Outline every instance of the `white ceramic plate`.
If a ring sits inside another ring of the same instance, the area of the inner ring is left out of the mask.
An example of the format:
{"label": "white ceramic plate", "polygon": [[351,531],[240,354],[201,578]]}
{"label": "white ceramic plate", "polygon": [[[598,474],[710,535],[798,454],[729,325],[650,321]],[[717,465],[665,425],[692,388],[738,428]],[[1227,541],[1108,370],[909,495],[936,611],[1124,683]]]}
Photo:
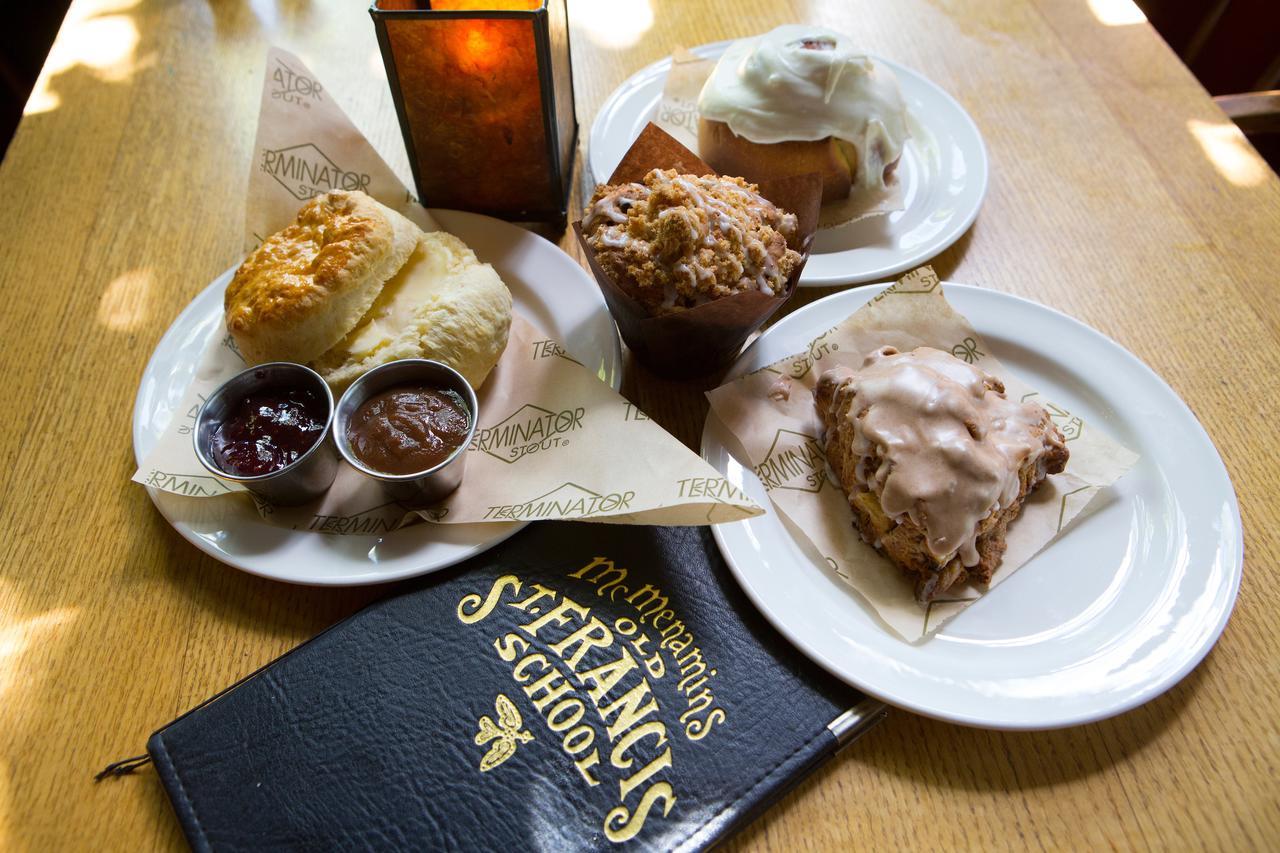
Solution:
{"label": "white ceramic plate", "polygon": [[[904,209],[820,232],[800,281],[801,286],[829,286],[883,280],[931,259],[958,240],[975,220],[988,188],[988,158],[983,140],[972,118],[950,95],[918,73],[882,58],[875,59],[895,71],[908,107],[913,136],[906,147],[897,172],[904,187]],[[595,119],[590,132],[588,158],[591,175],[598,184],[606,181],[646,123],[654,117],[671,63],[669,57],[639,70],[610,95]],[[717,59],[731,42],[724,41],[693,48],[694,54]]]}
{"label": "white ceramic plate", "polygon": [[[1000,729],[1047,729],[1094,721],[1131,709],[1174,685],[1200,661],[1222,632],[1236,597],[1243,559],[1242,530],[1234,491],[1216,449],[1189,409],[1158,376],[1118,344],[1071,318],[1031,301],[970,286],[946,284],[945,293],[955,308],[969,318],[1007,369],[1138,453],[1142,460],[1099,498],[1096,510],[1073,523],[1040,554],[924,643],[909,645],[880,624],[850,587],[802,552],[774,511],[757,518],[712,528],[723,554],[749,595],[774,625],[809,656],[838,677],[893,705],[952,722]],[[805,348],[808,342],[885,288],[881,285],[842,292],[812,303],[769,328],[739,360],[732,375],[753,370]],[[757,478],[726,450],[727,429],[712,415],[704,431],[702,451],[710,463],[764,506],[768,496]]]}
{"label": "white ceramic plate", "polygon": [[[238,501],[232,520],[215,523],[200,519],[200,500],[147,489],[159,510],[182,536],[212,557],[244,571],[278,580],[315,585],[353,585],[378,583],[424,574],[452,565],[503,541],[522,527],[523,523],[461,525],[420,523],[382,536],[333,536],[297,532],[261,523],[250,501]],[[549,241],[508,223],[476,214],[435,210],[433,214],[444,229],[458,236],[497,270],[512,292],[515,310],[561,341],[568,351],[616,390],[621,383],[621,354],[615,327],[595,282],[580,265]],[[234,271],[230,269],[199,294],[177,318],[160,341],[142,377],[134,409],[133,436],[136,457],[140,461],[154,445],[170,421],[194,375],[196,365],[222,314],[223,292]]]}

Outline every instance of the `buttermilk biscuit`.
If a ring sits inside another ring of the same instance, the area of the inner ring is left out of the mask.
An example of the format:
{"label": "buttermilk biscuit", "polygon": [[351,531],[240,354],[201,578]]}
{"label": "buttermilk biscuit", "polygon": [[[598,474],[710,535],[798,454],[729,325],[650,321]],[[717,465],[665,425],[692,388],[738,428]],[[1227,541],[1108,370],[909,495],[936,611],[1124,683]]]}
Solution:
{"label": "buttermilk biscuit", "polygon": [[384,285],[404,264],[417,245],[420,229],[407,219],[361,192],[333,192],[314,198],[300,209],[294,222],[270,237],[240,266],[225,293],[226,326],[249,364],[277,361],[310,362],[336,345],[354,328],[376,300]]}
{"label": "buttermilk biscuit", "polygon": [[1005,552],[1007,526],[1019,515],[1026,496],[1049,475],[1064,471],[1069,456],[1062,435],[1042,406],[1008,400],[1001,381],[943,351],[922,347],[905,354],[887,346],[868,355],[859,371],[839,366],[823,373],[814,398],[825,427],[825,453],[848,498],[859,533],[914,582],[917,599],[924,604],[965,579],[988,585]]}
{"label": "buttermilk biscuit", "polygon": [[383,363],[404,358],[426,358],[444,362],[462,374],[473,387],[480,387],[506,347],[511,319],[511,295],[493,267],[479,261],[472,250],[456,237],[443,231],[420,234],[418,244],[402,268],[384,285],[379,296],[355,327],[340,342],[317,359],[312,365],[336,391],[343,389],[363,373]]}
{"label": "buttermilk biscuit", "polygon": [[792,273],[801,262],[801,254],[787,246],[797,238],[796,215],[781,210],[758,193],[758,187],[739,178],[680,174],[673,170],[652,170],[638,183],[599,186],[583,214],[582,229],[600,267],[614,283],[656,315],[669,314],[740,292],[756,291],[773,296],[781,296]]}

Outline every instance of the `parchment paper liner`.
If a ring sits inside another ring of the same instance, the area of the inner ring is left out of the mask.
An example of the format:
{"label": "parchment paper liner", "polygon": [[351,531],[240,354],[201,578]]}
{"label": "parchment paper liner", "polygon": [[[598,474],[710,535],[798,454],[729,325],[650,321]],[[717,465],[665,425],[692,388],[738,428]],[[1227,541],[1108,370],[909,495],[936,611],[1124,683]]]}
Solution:
{"label": "parchment paper liner", "polygon": [[[706,375],[727,367],[739,353],[747,338],[776,312],[795,291],[816,230],[821,197],[821,179],[815,172],[759,184],[759,193],[780,208],[796,215],[798,222],[797,239],[789,245],[803,256],[779,295],[773,296],[754,290],[723,297],[674,314],[653,317],[648,308],[613,282],[600,266],[578,220],[572,226],[625,342],[642,364],[663,377],[681,379]],[[670,169],[698,175],[713,174],[713,170],[695,154],[653,123],[646,125],[611,176],[610,184],[638,182],[652,169]]]}
{"label": "parchment paper liner", "polygon": [[1071,454],[1066,471],[1049,477],[1027,499],[1018,518],[1008,528],[1006,553],[987,590],[993,589],[1045,547],[1074,520],[1100,491],[1111,484],[1134,464],[1138,457],[1103,433],[1101,428],[1046,400],[997,361],[988,345],[966,319],[951,307],[932,268],[922,266],[811,341],[807,349],[707,392],[714,413],[734,436],[793,536],[827,570],[853,588],[885,626],[911,643],[931,635],[986,592],[971,584],[957,585],[926,607],[921,607],[901,571],[857,536],[847,498],[825,461],[821,439],[823,428],[812,398],[817,379],[827,369],[841,365],[859,368],[866,353],[885,344],[905,351],[926,345],[947,351],[1001,379],[1011,400],[1033,400],[1044,406],[1063,433]]}
{"label": "parchment paper liner", "polygon": [[[329,535],[376,535],[420,518],[447,525],[567,518],[624,523],[695,525],[737,520],[764,512],[699,457],[601,382],[594,363],[589,369],[517,311],[505,353],[479,390],[479,429],[468,453],[466,477],[458,490],[429,510],[411,510],[390,500],[377,483],[344,465],[326,496],[303,507],[274,507],[256,501],[258,515],[266,524]],[[298,57],[273,47],[268,53],[257,138],[246,201],[247,247],[291,222],[308,191],[351,188],[339,185],[302,187],[290,178],[302,174],[353,182],[383,203],[400,209],[429,231],[439,228]],[[190,433],[195,414],[207,394],[246,365],[221,321],[211,334],[192,381],[155,446],[141,462],[133,480],[162,492],[167,517],[206,530],[238,524],[252,514],[245,497],[224,497],[243,488],[209,475],[196,458]],[[320,157],[322,165],[296,166],[298,159]],[[293,157],[296,165],[282,170],[281,157]]]}

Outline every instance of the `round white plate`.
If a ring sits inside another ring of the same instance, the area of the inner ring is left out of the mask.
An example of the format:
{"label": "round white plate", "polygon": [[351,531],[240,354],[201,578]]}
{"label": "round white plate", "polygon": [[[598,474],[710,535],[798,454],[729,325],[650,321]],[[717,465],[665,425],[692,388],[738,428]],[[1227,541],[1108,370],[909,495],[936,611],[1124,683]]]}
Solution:
{"label": "round white plate", "polygon": [[[214,522],[201,518],[201,501],[147,489],[159,510],[181,535],[213,558],[253,574],[289,582],[317,585],[358,585],[384,582],[428,573],[454,564],[503,541],[525,525],[518,523],[460,525],[420,523],[382,536],[328,535],[298,532],[262,523],[250,501],[237,501],[234,515]],[[563,343],[568,351],[617,391],[621,382],[621,353],[615,327],[595,281],[574,260],[549,241],[503,221],[465,212],[432,210],[441,227],[465,241],[481,260],[492,264],[512,292],[515,310]],[[135,404],[133,427],[135,454],[139,461],[150,451],[176,412],[208,340],[222,316],[223,293],[235,268],[216,279],[187,306],[162,338],[144,372]]]}
{"label": "round white plate", "polygon": [[[913,136],[906,147],[897,172],[903,184],[905,209],[820,231],[800,280],[800,286],[829,286],[883,280],[933,258],[959,239],[974,221],[986,194],[989,168],[985,144],[972,118],[949,94],[916,72],[879,57],[874,60],[892,69],[897,76],[908,107]],[[610,95],[593,123],[589,139],[588,161],[595,183],[605,183],[640,131],[655,116],[671,61],[669,57],[639,70]],[[731,42],[725,41],[695,47],[692,52],[707,58],[718,58]]]}
{"label": "round white plate", "polygon": [[[1120,345],[1073,319],[1025,299],[969,286],[948,284],[944,291],[954,307],[969,318],[1004,365],[1023,380],[1142,456],[1136,466],[1095,499],[1095,505],[1025,566],[923,643],[907,644],[880,624],[850,586],[802,552],[773,509],[764,516],[712,528],[723,554],[750,597],[776,627],[811,658],[838,677],[893,705],[956,723],[1002,729],[1046,729],[1090,722],[1129,710],[1170,688],[1202,659],[1225,627],[1239,587],[1243,554],[1241,523],[1233,487],[1213,444],[1188,408],[1158,376]],[[839,293],[808,305],[772,326],[742,355],[731,376],[757,369],[795,352],[885,288],[874,286]],[[704,431],[702,451],[710,463],[759,502],[769,507],[761,482],[727,451],[728,430],[712,415]]]}

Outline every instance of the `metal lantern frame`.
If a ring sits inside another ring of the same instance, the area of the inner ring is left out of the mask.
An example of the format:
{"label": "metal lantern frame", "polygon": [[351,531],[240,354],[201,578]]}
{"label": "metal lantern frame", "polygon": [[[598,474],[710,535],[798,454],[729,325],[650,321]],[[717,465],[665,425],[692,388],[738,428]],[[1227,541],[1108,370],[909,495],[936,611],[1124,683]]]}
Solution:
{"label": "metal lantern frame", "polygon": [[[387,23],[392,21],[495,20],[517,20],[531,23],[537,59],[537,82],[540,92],[542,121],[547,153],[546,165],[553,194],[558,195],[558,204],[539,208],[497,209],[468,209],[474,212],[514,221],[564,224],[567,220],[573,161],[577,147],[579,129],[575,110],[566,0],[543,0],[537,9],[477,9],[471,10],[431,9],[429,0],[423,2],[424,8],[405,9],[381,8],[382,0],[373,0],[369,10],[372,18],[419,198],[425,206],[433,206],[432,199],[424,195],[420,162],[404,101],[399,69],[387,30]],[[551,28],[551,4],[557,4],[565,29],[564,34],[567,92],[557,93],[555,89],[555,72]],[[569,98],[571,127],[561,128],[557,110],[557,96]],[[570,134],[567,146],[561,144],[561,133]]]}

